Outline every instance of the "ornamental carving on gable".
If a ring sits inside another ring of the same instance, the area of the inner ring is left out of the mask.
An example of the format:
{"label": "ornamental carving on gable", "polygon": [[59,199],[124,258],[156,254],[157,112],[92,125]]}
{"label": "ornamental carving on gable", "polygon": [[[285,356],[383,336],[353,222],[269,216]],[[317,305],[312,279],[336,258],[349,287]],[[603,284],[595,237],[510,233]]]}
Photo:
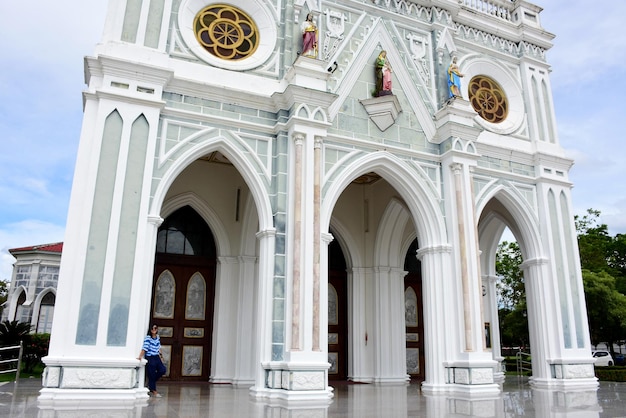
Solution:
{"label": "ornamental carving on gable", "polygon": [[326,28],[322,51],[323,59],[327,61],[334,55],[344,38],[345,27],[344,22],[347,18],[343,13],[326,9],[324,13],[326,16]]}
{"label": "ornamental carving on gable", "polygon": [[409,42],[409,50],[411,54],[411,57],[415,64],[420,74],[424,80],[429,81],[430,79],[430,72],[428,63],[426,57],[427,48],[428,42],[426,38],[422,36],[413,33],[407,34],[407,39]]}

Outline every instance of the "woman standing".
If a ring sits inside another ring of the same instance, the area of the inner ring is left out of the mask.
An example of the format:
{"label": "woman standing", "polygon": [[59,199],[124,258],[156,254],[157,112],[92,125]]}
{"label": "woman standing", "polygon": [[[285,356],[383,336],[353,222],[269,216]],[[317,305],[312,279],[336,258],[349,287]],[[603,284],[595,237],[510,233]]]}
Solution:
{"label": "woman standing", "polygon": [[161,346],[157,325],[152,325],[144,339],[143,346],[138,359],[139,360],[145,357],[147,361],[146,367],[146,371],[148,378],[148,387],[150,395],[156,397],[162,397],[156,390],[156,381],[166,373],[166,369],[162,361]]}

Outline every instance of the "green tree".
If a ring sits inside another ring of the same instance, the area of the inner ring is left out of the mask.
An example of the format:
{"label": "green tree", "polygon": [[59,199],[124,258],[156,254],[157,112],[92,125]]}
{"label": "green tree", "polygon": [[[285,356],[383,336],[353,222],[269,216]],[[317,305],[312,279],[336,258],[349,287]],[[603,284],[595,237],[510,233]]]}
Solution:
{"label": "green tree", "polygon": [[593,209],[588,209],[587,214],[582,217],[575,216],[575,223],[577,232],[588,318],[592,344],[606,343],[613,352],[613,343],[622,342],[626,337],[626,271],[626,236],[618,233],[614,238],[609,234],[607,225],[600,223],[599,219],[601,212]]}
{"label": "green tree", "polygon": [[9,321],[7,320],[0,323],[0,346],[7,346],[18,345],[21,340],[25,342],[29,340],[32,328],[30,324],[16,321]]}
{"label": "green tree", "polygon": [[499,243],[496,255],[496,272],[499,277],[497,284],[498,296],[501,342],[504,347],[527,347],[529,343],[529,337],[524,277],[520,266],[523,261],[521,251],[517,242],[504,242]]}
{"label": "green tree", "polygon": [[592,344],[596,345],[603,342],[613,348],[613,344],[623,339],[626,326],[626,296],[617,291],[615,285],[616,281],[614,277],[604,271],[598,272],[592,272],[588,270],[583,270],[582,274],[585,291],[585,296]]}
{"label": "green tree", "polygon": [[610,248],[608,264],[611,269],[616,280],[616,288],[621,294],[626,294],[626,234],[618,234],[612,239],[612,244]]}
{"label": "green tree", "polygon": [[498,246],[496,256],[496,272],[500,279],[496,285],[499,296],[499,304],[506,309],[511,310],[525,301],[525,291],[523,274],[520,268],[522,261],[521,251],[517,242],[511,242],[503,241]]}
{"label": "green tree", "polygon": [[600,211],[588,209],[587,214],[582,217],[575,216],[575,223],[578,239],[581,267],[594,272],[606,271],[609,267],[607,262],[611,247],[612,239],[608,232],[608,228],[606,224],[599,224]]}

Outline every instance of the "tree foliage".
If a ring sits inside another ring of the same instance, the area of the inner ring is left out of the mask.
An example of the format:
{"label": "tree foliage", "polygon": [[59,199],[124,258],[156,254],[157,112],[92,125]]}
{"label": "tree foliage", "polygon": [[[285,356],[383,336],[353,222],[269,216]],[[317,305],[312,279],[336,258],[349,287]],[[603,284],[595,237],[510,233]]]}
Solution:
{"label": "tree foliage", "polygon": [[497,288],[499,296],[499,303],[504,309],[512,310],[522,302],[525,298],[525,291],[523,274],[519,266],[522,262],[522,258],[521,251],[517,242],[510,242],[504,241],[499,244],[496,255],[496,272],[500,279],[497,284]]}
{"label": "tree foliage", "polygon": [[[588,318],[592,344],[606,343],[612,349],[614,343],[623,344],[626,338],[626,234],[618,234],[614,237],[609,234],[607,225],[600,222],[600,211],[588,209],[586,215],[574,217],[577,234]],[[497,286],[499,295],[501,333],[503,345],[523,345],[528,340],[524,280],[522,272],[519,267],[522,261],[521,252],[517,243],[502,242],[498,247],[496,258],[496,271],[500,279]]]}
{"label": "tree foliage", "polygon": [[30,337],[30,333],[32,329],[31,324],[15,321],[9,321],[7,320],[0,323],[0,346],[9,346],[18,345],[22,341],[27,341]]}
{"label": "tree foliage", "polygon": [[529,339],[524,277],[520,266],[523,261],[521,251],[517,242],[504,242],[499,243],[496,255],[496,272],[499,278],[497,283],[499,310],[499,318],[501,333],[501,342],[503,346],[516,347],[528,347]]}
{"label": "tree foliage", "polygon": [[600,343],[606,343],[610,348],[615,343],[621,341],[624,337],[624,330],[626,330],[626,296],[617,291],[615,285],[616,279],[605,271],[597,272],[592,272],[588,270],[583,270],[582,274],[585,291],[589,324],[592,344],[596,345]]}
{"label": "tree foliage", "polygon": [[626,235],[618,234],[613,237],[609,234],[607,225],[599,222],[600,211],[588,209],[586,215],[580,217],[576,216],[575,219],[583,278],[591,338],[593,344],[604,343],[612,349],[614,343],[622,343],[626,338]]}

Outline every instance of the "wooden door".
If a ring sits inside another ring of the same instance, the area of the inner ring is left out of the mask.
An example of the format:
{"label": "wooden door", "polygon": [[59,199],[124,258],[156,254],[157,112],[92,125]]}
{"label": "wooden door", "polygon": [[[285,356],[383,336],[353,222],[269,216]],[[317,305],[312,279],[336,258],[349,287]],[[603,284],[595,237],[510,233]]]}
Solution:
{"label": "wooden door", "polygon": [[164,378],[176,381],[194,380],[207,382],[210,371],[215,280],[215,263],[205,258],[181,255],[157,254],[153,292],[151,322],[158,324],[164,358],[168,371]]}
{"label": "wooden door", "polygon": [[404,270],[408,272],[404,279],[406,347],[406,359],[407,373],[413,379],[420,380],[424,380],[425,376],[424,369],[425,365],[424,348],[424,337],[422,283],[421,266],[421,262],[417,259],[416,254],[419,247],[417,239],[414,239],[406,253],[404,266]]}
{"label": "wooden door", "polygon": [[421,274],[410,273],[404,278],[405,288],[405,316],[406,338],[406,350],[407,372],[412,378],[418,380],[424,380],[424,362],[423,315]]}
{"label": "wooden door", "polygon": [[329,369],[329,380],[347,380],[347,276],[345,271],[331,271],[329,273],[328,298],[328,356],[331,366]]}
{"label": "wooden door", "polygon": [[328,360],[331,365],[328,375],[330,380],[346,380],[348,371],[348,344],[347,340],[348,336],[348,322],[347,273],[345,259],[340,246],[336,240],[329,243],[328,252],[329,265],[328,282]]}

